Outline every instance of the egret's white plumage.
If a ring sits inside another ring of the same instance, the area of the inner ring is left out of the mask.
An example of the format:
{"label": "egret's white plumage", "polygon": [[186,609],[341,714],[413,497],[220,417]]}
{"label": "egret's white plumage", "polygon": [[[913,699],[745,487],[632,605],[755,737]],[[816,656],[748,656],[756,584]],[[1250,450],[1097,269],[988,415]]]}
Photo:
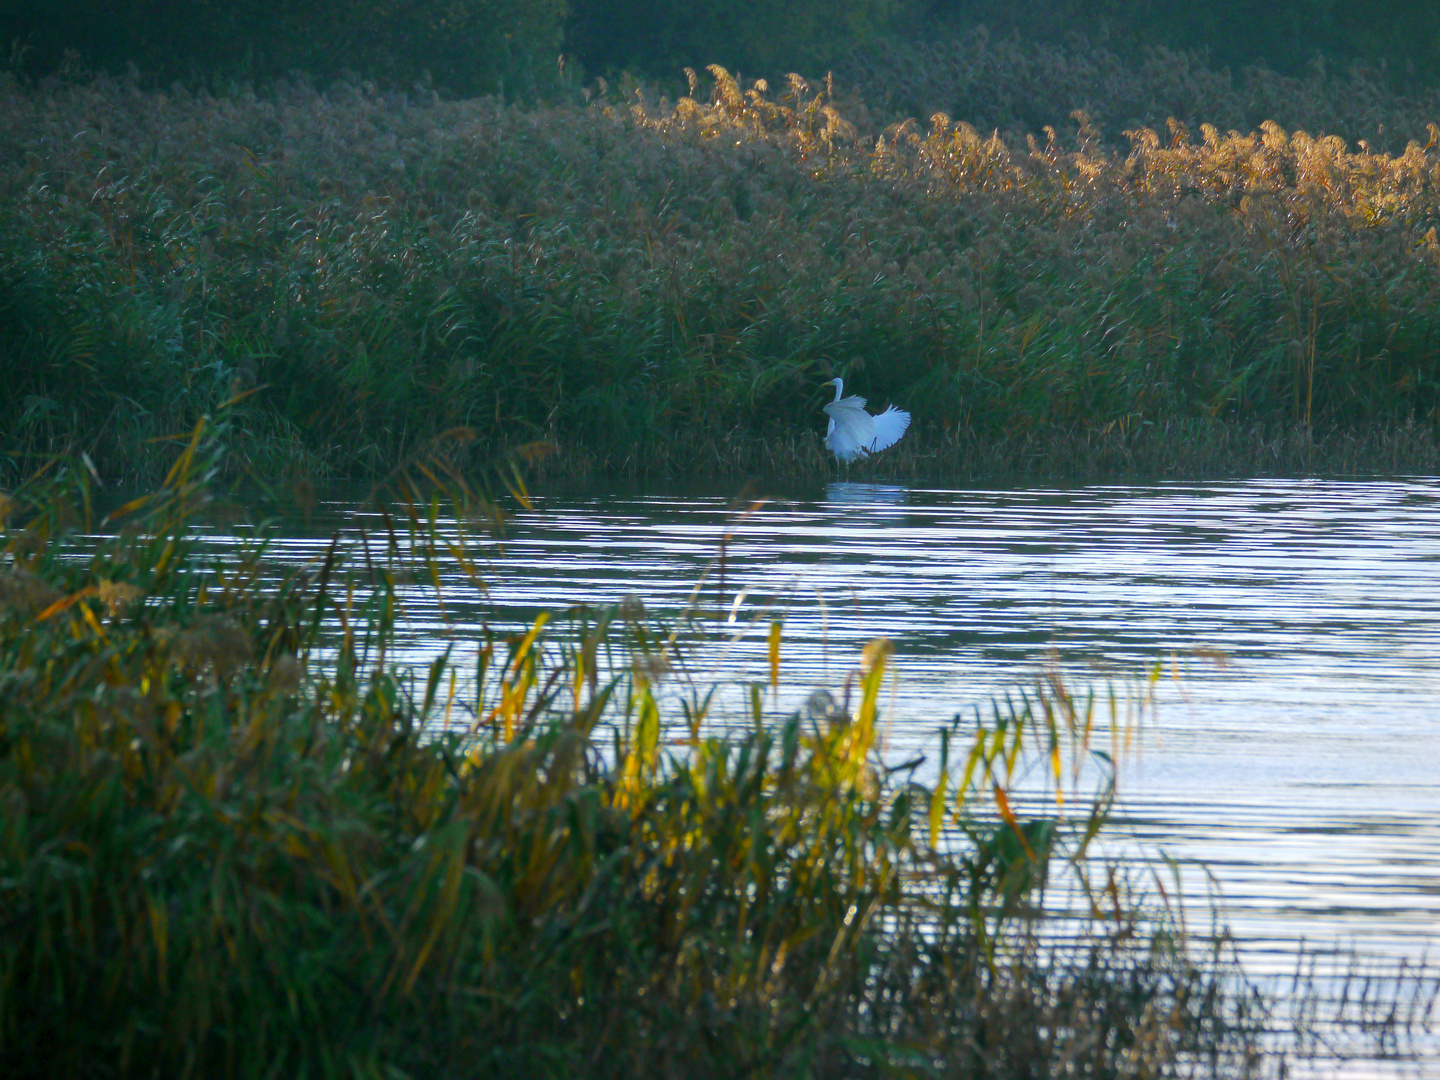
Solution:
{"label": "egret's white plumage", "polygon": [[836,388],[835,401],[822,407],[829,418],[825,444],[841,462],[849,462],[887,448],[897,442],[907,429],[910,419],[909,413],[891,406],[880,414],[872,416],[865,411],[865,399],[858,396],[842,397],[843,379],[831,379]]}

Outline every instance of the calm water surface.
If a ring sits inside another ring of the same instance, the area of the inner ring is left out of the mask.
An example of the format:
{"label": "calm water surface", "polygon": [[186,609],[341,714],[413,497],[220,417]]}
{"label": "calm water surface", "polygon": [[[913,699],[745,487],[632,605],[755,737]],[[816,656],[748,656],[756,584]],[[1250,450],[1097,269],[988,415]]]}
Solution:
{"label": "calm water surface", "polygon": [[[948,720],[1032,679],[1046,662],[1059,664],[1073,683],[1126,685],[1159,659],[1184,678],[1162,680],[1140,753],[1121,767],[1122,824],[1128,836],[1181,862],[1190,894],[1204,897],[1203,863],[1219,883],[1227,919],[1255,973],[1293,971],[1298,944],[1416,960],[1426,957],[1440,931],[1440,479],[1382,481],[1287,480],[995,491],[842,483],[807,492],[781,492],[757,512],[742,515],[728,496],[605,491],[542,498],[511,521],[504,556],[494,561],[490,605],[461,610],[462,617],[517,622],[542,609],[640,596],[655,613],[680,611],[704,576],[701,597],[735,611],[734,640],[711,659],[719,670],[765,676],[764,641],[771,616],[784,616],[783,675],[797,702],[814,686],[838,687],[865,641],[884,633],[898,646],[890,752],[907,755]],[[410,602],[409,640],[417,655],[434,650],[440,617],[419,589]],[[722,596],[717,559],[726,536]]]}

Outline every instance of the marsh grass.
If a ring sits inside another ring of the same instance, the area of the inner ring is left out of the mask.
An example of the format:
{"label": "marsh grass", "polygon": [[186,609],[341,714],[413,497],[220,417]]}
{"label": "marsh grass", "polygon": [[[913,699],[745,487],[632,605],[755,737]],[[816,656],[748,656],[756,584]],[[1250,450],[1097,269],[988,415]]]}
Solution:
{"label": "marsh grass", "polygon": [[[1338,947],[1301,947],[1293,972],[1263,980],[1267,1034],[1263,1041],[1267,1055],[1300,1063],[1381,1062],[1432,1061],[1437,1053],[1437,1006],[1440,1002],[1440,976],[1425,959],[1365,956]],[[1403,1074],[1403,1065],[1392,1070]]]}
{"label": "marsh grass", "polygon": [[1328,63],[1317,55],[1302,74],[1284,74],[1260,64],[1233,69],[1214,65],[1204,51],[1154,47],[1123,57],[1113,40],[1094,40],[1075,32],[1061,42],[980,32],[931,40],[886,39],[854,51],[834,68],[842,91],[883,122],[944,112],[967,121],[979,130],[1022,140],[1080,109],[1087,111],[1109,146],[1123,152],[1128,146],[1124,132],[1149,127],[1162,131],[1172,116],[1196,131],[1206,122],[1220,130],[1257,131],[1267,119],[1291,128],[1334,135],[1355,144],[1363,140],[1376,151],[1403,152],[1406,144],[1440,116],[1440,90],[1414,82],[1398,88],[1395,70],[1379,65]]}
{"label": "marsh grass", "polygon": [[1440,445],[1430,424],[1373,424],[1320,432],[1289,424],[1247,425],[1210,418],[1148,422],[1136,417],[1102,428],[1080,427],[1035,431],[998,439],[973,434],[908,438],[878,458],[838,469],[819,432],[771,438],[733,434],[707,446],[656,447],[645,457],[633,453],[609,459],[563,444],[532,467],[538,479],[584,480],[617,476],[635,477],[689,475],[695,453],[702,451],[716,473],[734,476],[770,476],[815,483],[836,477],[923,480],[968,483],[1098,482],[1115,479],[1221,479],[1245,476],[1431,475],[1440,472]]}
{"label": "marsh grass", "polygon": [[[889,124],[830,80],[743,84],[719,67],[689,75],[690,92],[672,103],[633,83],[584,91],[589,100],[535,107],[296,82],[221,98],[103,78],[28,88],[0,82],[0,411],[5,468],[17,478],[53,454],[86,452],[104,478],[153,478],[198,417],[239,392],[255,391],[235,414],[234,459],[263,472],[380,474],[446,429],[474,430],[476,460],[537,439],[560,445],[552,467],[603,473],[722,474],[812,460],[824,381],[838,374],[873,403],[911,410],[915,449],[935,464],[1023,461],[1049,440],[1051,460],[1094,445],[1091,471],[1117,459],[1108,435],[1136,427],[1177,433],[1226,426],[1190,456],[1208,462],[1216,445],[1239,447],[1224,472],[1248,471],[1252,433],[1301,429],[1321,447],[1426,448],[1436,419],[1439,147],[1427,100],[1394,104],[1396,153],[1266,121],[1257,129],[1208,126],[1204,101],[1159,127],[1133,126],[1117,150],[1114,117],[1056,114],[1045,131],[988,133],[958,115]],[[1182,467],[1186,452],[1131,439],[1162,454],[1150,471]]]}
{"label": "marsh grass", "polygon": [[[192,546],[191,525],[214,511],[226,425],[197,430],[161,488],[97,520],[87,474],[52,472],[4,496],[0,591],[0,1061],[6,1076],[1037,1076],[1164,1076],[1250,1062],[1257,1002],[1230,964],[1129,888],[1124,870],[1087,856],[1114,795],[1105,707],[1050,678],[969,730],[938,724],[930,785],[876,753],[890,647],[874,642],[846,679],[787,716],[766,708],[782,672],[747,690],[749,717],[715,734],[706,687],[687,682],[687,656],[704,625],[661,622],[632,604],[545,617],[516,635],[450,632],[433,662],[405,671],[392,658],[407,585],[484,581],[478,552],[502,518],[496,504],[459,485],[442,458],[417,459],[389,481],[389,525],[306,566],[276,573],[260,536],[212,566]],[[691,695],[680,716],[662,712],[661,679]],[[1069,891],[1060,934],[1049,930],[1047,898]],[[1039,803],[1020,798],[1037,774],[1046,778]]]}

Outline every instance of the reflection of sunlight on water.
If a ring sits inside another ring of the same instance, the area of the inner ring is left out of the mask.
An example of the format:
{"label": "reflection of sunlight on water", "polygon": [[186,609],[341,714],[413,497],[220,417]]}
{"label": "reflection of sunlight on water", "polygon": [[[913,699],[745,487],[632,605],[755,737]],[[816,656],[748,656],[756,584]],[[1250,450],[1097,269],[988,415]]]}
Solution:
{"label": "reflection of sunlight on water", "polygon": [[826,502],[835,503],[862,504],[902,504],[910,489],[904,486],[884,484],[837,481],[826,484]]}
{"label": "reflection of sunlight on water", "polygon": [[[1122,766],[1117,839],[1175,857],[1182,891],[1204,909],[1208,866],[1223,890],[1226,916],[1252,974],[1284,981],[1302,940],[1396,959],[1434,955],[1440,916],[1440,596],[1433,586],[1440,550],[1440,479],[1390,481],[1284,481],[1005,491],[935,491],[896,484],[833,482],[808,500],[777,501],[740,521],[726,497],[597,493],[544,499],[536,512],[518,513],[487,570],[488,594],[447,579],[444,618],[428,584],[407,586],[400,653],[420,672],[449,643],[472,661],[481,623],[513,632],[544,609],[617,603],[634,593],[665,620],[694,602],[711,614],[716,637],[689,657],[694,680],[733,679],[714,699],[717,725],[744,716],[750,685],[768,683],[767,637],[772,620],[783,622],[780,691],[765,690],[767,714],[799,709],[817,687],[841,697],[864,643],[882,633],[897,643],[894,690],[885,690],[889,748],[898,758],[934,751],[935,729],[1027,684],[1050,657],[1078,695],[1093,688],[1103,709],[1112,687],[1122,698],[1157,657],[1191,658],[1182,682],[1163,680],[1142,753]],[[318,521],[310,534],[276,542],[278,561],[321,561],[329,535]],[[351,506],[335,505],[341,529],[357,525]],[[677,677],[660,686],[661,697],[684,690]]]}

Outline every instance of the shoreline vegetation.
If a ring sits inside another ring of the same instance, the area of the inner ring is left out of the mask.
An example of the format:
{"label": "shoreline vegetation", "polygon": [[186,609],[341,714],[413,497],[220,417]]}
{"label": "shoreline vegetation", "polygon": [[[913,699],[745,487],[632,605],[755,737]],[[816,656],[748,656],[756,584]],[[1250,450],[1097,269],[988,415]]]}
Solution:
{"label": "shoreline vegetation", "polygon": [[[384,91],[359,80],[318,88],[299,78],[225,93],[148,89],[134,78],[74,75],[31,86],[0,76],[0,467],[12,483],[55,455],[85,455],[106,481],[154,483],[195,421],[234,398],[234,466],[270,476],[382,475],[447,432],[460,432],[477,463],[524,444],[553,443],[550,471],[566,476],[784,475],[819,479],[834,470],[821,449],[823,382],[837,375],[877,407],[896,403],[915,418],[907,440],[868,468],[872,473],[965,476],[1229,475],[1273,471],[1433,472],[1440,370],[1440,93],[1395,91],[1363,69],[1295,77],[1210,71],[1199,55],[1155,52],[1131,62],[1097,47],[991,42],[982,35],[947,46],[876,48],[826,80],[738,81],[721,68],[689,73],[689,91],[673,101],[632,80],[565,87],[552,101],[446,100],[432,90]],[[936,102],[970,111],[917,120],[894,111]]]}
{"label": "shoreline vegetation", "polygon": [[1131,871],[1090,851],[1114,803],[1116,754],[1148,707],[1146,694],[1078,697],[1054,674],[984,716],[939,727],[922,761],[881,757],[889,643],[873,641],[841,684],[815,688],[798,712],[777,707],[786,676],[783,625],[772,626],[769,680],[741,686],[742,716],[716,716],[715,689],[691,672],[691,658],[715,632],[701,611],[656,617],[637,603],[574,609],[509,636],[452,624],[434,660],[406,670],[394,659],[409,594],[442,588],[442,610],[476,610],[499,511],[434,459],[388,479],[388,527],[297,568],[270,564],[262,532],[212,565],[194,544],[192,526],[224,512],[213,485],[223,469],[224,426],[198,430],[160,489],[94,522],[87,472],[64,467],[5,496],[0,516],[0,1067],[8,1077],[250,1076],[383,1077],[958,1077],[1260,1075],[1268,1014],[1221,941],[1188,933],[1181,911],[1138,890]]}
{"label": "shoreline vegetation", "polygon": [[[1159,667],[1128,685],[1081,693],[1054,667],[981,712],[940,723],[904,762],[886,744],[893,646],[876,638],[825,686],[795,685],[782,620],[770,623],[768,676],[711,669],[725,597],[678,612],[649,612],[637,599],[540,615],[531,626],[500,633],[486,623],[485,569],[505,531],[505,504],[527,501],[513,471],[495,476],[500,503],[474,491],[442,456],[415,461],[375,489],[384,527],[339,541],[302,566],[272,558],[265,528],[240,525],[221,484],[231,426],[202,423],[158,489],[99,518],[89,471],[56,461],[46,475],[0,497],[0,1069],[8,1077],[515,1077],[1037,1078],[1278,1077],[1347,1059],[1403,1062],[1426,1038],[1440,985],[1431,969],[1302,954],[1280,985],[1250,981],[1214,909],[1197,913],[1158,868],[1114,840],[1123,776],[1152,713]],[[443,622],[428,658],[401,649],[406,618],[437,600]],[[216,524],[243,539],[214,557],[202,545]]]}

